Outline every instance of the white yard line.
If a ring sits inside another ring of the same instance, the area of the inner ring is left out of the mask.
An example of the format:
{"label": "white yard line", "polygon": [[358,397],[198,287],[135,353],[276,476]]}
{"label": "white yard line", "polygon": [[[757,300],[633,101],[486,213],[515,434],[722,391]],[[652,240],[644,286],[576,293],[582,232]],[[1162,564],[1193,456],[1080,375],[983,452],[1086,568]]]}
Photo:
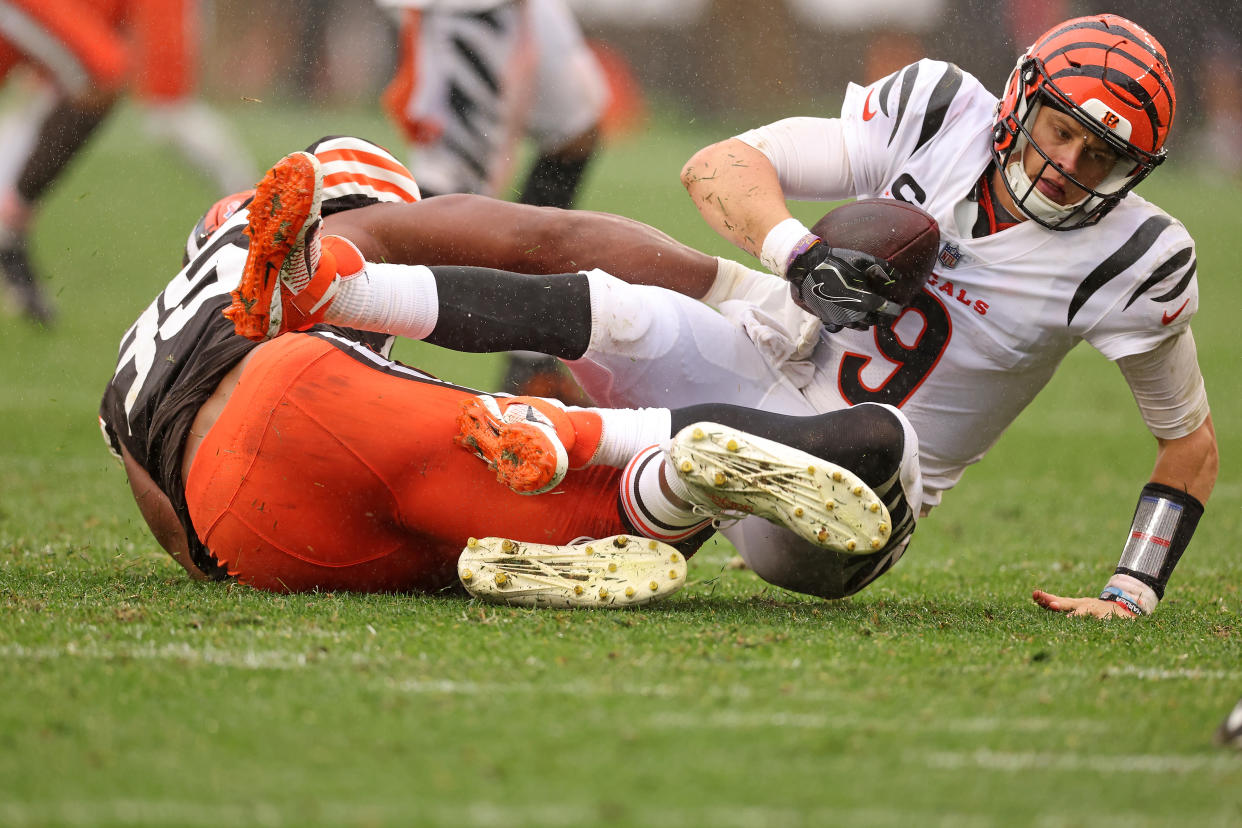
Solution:
{"label": "white yard line", "polygon": [[922,763],[934,769],[954,771],[965,769],[1020,773],[1029,771],[1086,772],[1113,775],[1189,774],[1212,773],[1232,775],[1242,779],[1242,756],[1222,752],[1209,755],[1131,754],[1103,755],[1096,752],[1089,755],[1072,752],[1057,753],[1043,752],[1003,752],[981,748],[971,751],[908,752],[904,758],[910,764]]}
{"label": "white yard line", "polygon": [[[439,806],[427,804],[321,801],[283,809],[269,803],[242,805],[213,801],[116,799],[39,802],[0,802],[0,822],[12,828],[52,823],[72,826],[111,823],[149,826],[179,825],[188,826],[251,825],[267,828],[312,824],[426,824],[507,828],[526,825],[554,828],[598,824],[608,820],[599,806],[555,804],[533,806],[507,802],[474,802]],[[995,824],[994,816],[962,812],[931,814],[923,811],[882,807],[801,809],[789,807],[717,802],[701,807],[658,807],[626,803],[616,816],[624,823],[693,827],[711,825],[720,828],[765,828],[776,825],[798,828],[802,826],[848,825],[854,828],[897,825],[936,828],[987,828]],[[1131,825],[1145,825],[1143,815],[1114,811],[1109,814]]]}

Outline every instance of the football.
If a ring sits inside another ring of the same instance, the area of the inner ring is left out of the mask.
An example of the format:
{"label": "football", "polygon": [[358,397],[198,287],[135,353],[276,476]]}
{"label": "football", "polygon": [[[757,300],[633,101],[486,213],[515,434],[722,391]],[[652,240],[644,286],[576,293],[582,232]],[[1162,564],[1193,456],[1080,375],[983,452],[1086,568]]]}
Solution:
{"label": "football", "polygon": [[812,232],[831,246],[856,250],[884,259],[896,268],[904,279],[881,292],[888,299],[905,307],[923,287],[937,258],[940,240],[938,224],[932,216],[914,205],[890,199],[862,199],[836,207],[814,225]]}

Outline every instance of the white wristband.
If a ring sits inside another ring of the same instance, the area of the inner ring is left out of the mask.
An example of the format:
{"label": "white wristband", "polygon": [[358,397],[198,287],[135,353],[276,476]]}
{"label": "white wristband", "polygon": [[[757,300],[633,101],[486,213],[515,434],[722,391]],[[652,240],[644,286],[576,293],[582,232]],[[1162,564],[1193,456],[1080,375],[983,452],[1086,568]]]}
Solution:
{"label": "white wristband", "polygon": [[1151,587],[1131,576],[1123,574],[1114,574],[1106,584],[1106,588],[1111,587],[1121,590],[1137,604],[1142,608],[1143,612],[1149,615],[1154,612],[1159,602],[1159,598]]}
{"label": "white wristband", "polygon": [[761,250],[760,260],[765,267],[773,273],[784,278],[795,249],[807,236],[813,236],[810,230],[797,219],[790,217],[780,222],[771,229],[764,239]]}

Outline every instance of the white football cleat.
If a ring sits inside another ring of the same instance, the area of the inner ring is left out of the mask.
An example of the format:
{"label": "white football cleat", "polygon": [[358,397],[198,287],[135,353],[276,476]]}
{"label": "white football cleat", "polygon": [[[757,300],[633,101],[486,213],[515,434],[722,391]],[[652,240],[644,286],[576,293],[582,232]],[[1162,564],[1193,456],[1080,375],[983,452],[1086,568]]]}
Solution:
{"label": "white football cleat", "polygon": [[671,546],[653,540],[623,535],[559,546],[529,543],[497,538],[471,539],[458,560],[459,579],[471,595],[486,602],[521,606],[603,608],[622,608],[641,605],[662,599],[678,591],[685,582],[687,567],[685,557]]}
{"label": "white football cleat", "polygon": [[715,423],[701,422],[682,429],[666,448],[666,456],[679,477],[690,490],[693,504],[716,514],[754,514],[793,531],[812,544],[846,554],[869,554],[884,548],[890,540],[892,526],[889,511],[872,489],[851,471],[788,446]]}

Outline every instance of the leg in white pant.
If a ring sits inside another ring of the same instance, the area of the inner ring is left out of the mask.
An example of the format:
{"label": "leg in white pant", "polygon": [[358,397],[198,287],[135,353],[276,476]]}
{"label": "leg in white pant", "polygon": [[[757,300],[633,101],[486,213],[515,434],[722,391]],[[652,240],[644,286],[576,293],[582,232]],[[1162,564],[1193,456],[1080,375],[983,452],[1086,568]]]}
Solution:
{"label": "leg in white pant", "polygon": [[679,407],[710,402],[724,402],[786,414],[803,415],[816,413],[798,389],[768,363],[740,326],[694,299],[661,288],[629,284],[598,270],[589,272],[592,318],[591,346],[581,359],[566,363],[584,389],[600,405],[612,407]]}
{"label": "leg in white pant", "polygon": [[[628,284],[600,271],[589,272],[592,318],[591,346],[581,359],[567,363],[584,389],[601,405],[634,407],[649,406],[679,407],[709,402],[726,402],[785,414],[804,415],[817,413],[795,387],[769,364],[740,327],[701,302],[660,288]],[[760,518],[750,516],[722,530],[748,564],[763,580],[786,589],[827,598],[840,598],[855,593],[891,567],[903,554],[909,538],[871,555],[847,555],[830,552]],[[917,441],[907,429],[907,463],[916,469]],[[907,489],[922,491],[916,478],[904,482]]]}

